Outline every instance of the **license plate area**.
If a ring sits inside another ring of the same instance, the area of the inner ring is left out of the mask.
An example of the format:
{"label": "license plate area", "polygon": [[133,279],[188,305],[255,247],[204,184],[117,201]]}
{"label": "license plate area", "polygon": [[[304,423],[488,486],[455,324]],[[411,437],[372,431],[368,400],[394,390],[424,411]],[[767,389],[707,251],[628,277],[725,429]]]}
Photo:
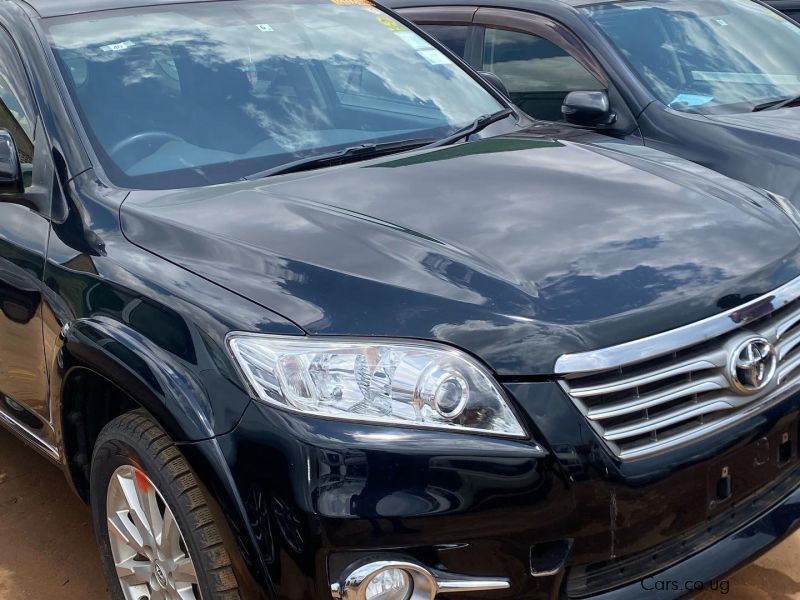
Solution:
{"label": "license plate area", "polygon": [[739,450],[729,454],[710,465],[707,472],[707,495],[709,516],[726,509],[744,500],[780,476],[798,462],[798,443],[800,439],[800,431],[797,416],[782,421],[765,436]]}

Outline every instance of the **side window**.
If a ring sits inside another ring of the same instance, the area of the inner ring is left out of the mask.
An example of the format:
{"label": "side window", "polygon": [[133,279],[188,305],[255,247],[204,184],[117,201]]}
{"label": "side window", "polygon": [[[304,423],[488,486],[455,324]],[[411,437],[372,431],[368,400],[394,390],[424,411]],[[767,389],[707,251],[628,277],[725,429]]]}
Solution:
{"label": "side window", "polygon": [[24,69],[22,65],[14,45],[5,33],[0,30],[0,128],[8,130],[16,143],[22,166],[24,180],[26,187],[30,186],[33,171],[35,114]]}
{"label": "side window", "polygon": [[470,27],[458,25],[437,25],[431,24],[429,25],[419,25],[423,30],[446,46],[459,57],[464,58]]}
{"label": "side window", "polygon": [[606,88],[574,58],[561,48],[548,40],[529,34],[494,28],[486,28],[483,57],[484,70],[494,72],[503,80],[509,91],[513,101],[532,117],[552,121],[562,121],[561,104],[570,91],[598,91]]}

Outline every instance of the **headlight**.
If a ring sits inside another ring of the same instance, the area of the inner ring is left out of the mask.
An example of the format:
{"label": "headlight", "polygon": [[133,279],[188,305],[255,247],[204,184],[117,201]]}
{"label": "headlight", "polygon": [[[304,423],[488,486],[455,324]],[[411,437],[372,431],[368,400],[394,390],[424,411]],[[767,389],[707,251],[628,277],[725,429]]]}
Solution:
{"label": "headlight", "polygon": [[505,436],[524,437],[525,433],[510,407],[501,388],[481,365],[464,353],[443,345],[425,342],[373,339],[315,338],[250,334],[231,334],[229,338],[229,348],[257,398],[269,404],[300,413],[329,418],[452,430],[482,432]]}

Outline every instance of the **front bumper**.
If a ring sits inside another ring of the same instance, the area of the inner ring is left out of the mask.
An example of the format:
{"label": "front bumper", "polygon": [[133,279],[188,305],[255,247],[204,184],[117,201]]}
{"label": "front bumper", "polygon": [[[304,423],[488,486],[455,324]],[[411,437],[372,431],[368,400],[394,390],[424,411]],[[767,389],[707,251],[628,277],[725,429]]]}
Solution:
{"label": "front bumper", "polygon": [[[799,395],[788,398],[753,420],[679,452],[633,464],[617,464],[555,383],[507,385],[525,413],[534,438],[547,442],[545,450],[531,442],[301,418],[253,403],[234,432],[199,444],[198,449],[214,445],[223,461],[224,478],[231,482],[245,516],[234,528],[237,537],[255,541],[247,559],[265,598],[331,600],[331,586],[354,565],[373,560],[405,560],[445,574],[508,579],[509,589],[456,594],[458,600],[573,598],[681,597],[743,565],[800,527],[800,468],[797,461]],[[708,474],[727,462],[735,471],[761,443],[791,435],[791,460],[766,466],[757,487],[750,472],[740,486],[748,492],[710,509]],[[225,515],[232,521],[230,503]]]}

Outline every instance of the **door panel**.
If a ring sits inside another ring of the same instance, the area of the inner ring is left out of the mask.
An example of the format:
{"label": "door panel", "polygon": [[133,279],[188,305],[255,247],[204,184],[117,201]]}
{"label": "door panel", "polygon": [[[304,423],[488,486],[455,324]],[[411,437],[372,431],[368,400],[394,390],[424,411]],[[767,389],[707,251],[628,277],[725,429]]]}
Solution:
{"label": "door panel", "polygon": [[[50,224],[47,217],[30,207],[0,197],[0,412],[42,437],[49,438],[47,430],[50,419],[48,400],[48,381],[44,358],[42,324],[42,281]],[[0,29],[0,127],[8,130],[13,136],[20,155],[27,199],[49,197],[53,175],[52,162],[49,158],[42,124],[38,118],[24,67],[13,43],[5,31]],[[38,415],[43,422],[39,422],[33,415]]]}

